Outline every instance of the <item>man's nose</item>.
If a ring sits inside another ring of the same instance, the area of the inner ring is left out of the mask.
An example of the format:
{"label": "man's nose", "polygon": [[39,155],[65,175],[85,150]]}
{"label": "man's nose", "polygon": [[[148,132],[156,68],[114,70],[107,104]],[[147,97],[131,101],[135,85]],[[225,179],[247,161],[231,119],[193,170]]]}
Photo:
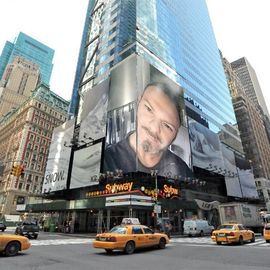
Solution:
{"label": "man's nose", "polygon": [[160,121],[157,119],[152,119],[151,123],[150,121],[150,126],[148,127],[155,135],[160,133]]}

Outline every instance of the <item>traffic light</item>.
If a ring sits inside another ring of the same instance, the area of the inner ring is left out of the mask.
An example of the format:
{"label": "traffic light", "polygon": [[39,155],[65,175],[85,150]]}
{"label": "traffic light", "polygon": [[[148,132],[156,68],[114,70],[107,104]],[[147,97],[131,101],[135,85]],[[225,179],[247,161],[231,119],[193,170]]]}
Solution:
{"label": "traffic light", "polygon": [[24,165],[18,165],[16,171],[16,176],[22,176],[23,178],[24,174]]}
{"label": "traffic light", "polygon": [[22,177],[24,177],[25,171],[24,173],[25,169],[24,165],[20,165],[20,174],[18,174]]}
{"label": "traffic light", "polygon": [[16,176],[17,176],[17,166],[13,165],[12,168],[11,173],[9,174]]}

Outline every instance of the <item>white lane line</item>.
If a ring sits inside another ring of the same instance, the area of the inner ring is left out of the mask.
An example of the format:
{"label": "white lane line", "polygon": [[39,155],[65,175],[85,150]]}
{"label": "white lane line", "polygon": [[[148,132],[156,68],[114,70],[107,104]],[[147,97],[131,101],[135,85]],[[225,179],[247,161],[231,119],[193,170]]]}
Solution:
{"label": "white lane line", "polygon": [[34,240],[30,241],[32,246],[40,246],[57,245],[76,244],[88,244],[93,242],[93,239],[63,239],[59,240]]}
{"label": "white lane line", "polygon": [[258,240],[260,241],[256,241],[252,243],[248,243],[249,246],[254,246],[262,244],[266,243],[265,242],[264,240]]}

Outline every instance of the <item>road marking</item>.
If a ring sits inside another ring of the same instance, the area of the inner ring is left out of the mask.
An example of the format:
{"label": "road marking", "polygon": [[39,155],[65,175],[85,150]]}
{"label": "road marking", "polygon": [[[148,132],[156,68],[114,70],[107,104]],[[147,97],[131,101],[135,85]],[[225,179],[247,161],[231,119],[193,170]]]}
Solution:
{"label": "road marking", "polygon": [[93,239],[56,239],[58,240],[52,239],[54,240],[32,240],[30,241],[32,246],[41,246],[58,245],[75,244],[89,244],[93,242]]}
{"label": "road marking", "polygon": [[[189,246],[204,247],[221,247],[224,245],[218,245],[209,238],[173,238],[174,239],[170,239],[170,243],[166,246],[171,247],[178,246],[175,244],[181,244]],[[68,238],[64,239],[58,239],[42,240],[36,239],[38,240],[30,240],[32,246],[41,246],[58,245],[79,244],[91,244],[94,240],[95,239],[87,238]],[[266,243],[264,239],[257,239],[255,243],[246,243],[243,247],[270,247],[270,243]],[[230,245],[230,247],[237,248],[242,246],[236,245]]]}
{"label": "road marking", "polygon": [[260,240],[256,241],[252,243],[248,243],[249,246],[255,245],[254,246],[262,244],[266,243],[265,242],[265,240]]}

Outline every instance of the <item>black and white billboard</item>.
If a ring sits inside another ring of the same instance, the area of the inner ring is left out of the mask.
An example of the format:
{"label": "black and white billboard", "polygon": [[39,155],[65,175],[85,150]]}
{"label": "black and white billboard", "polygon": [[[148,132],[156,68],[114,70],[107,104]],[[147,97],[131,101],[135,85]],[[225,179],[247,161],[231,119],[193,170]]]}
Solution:
{"label": "black and white billboard", "polygon": [[189,128],[189,135],[191,147],[192,159],[192,165],[197,167],[214,171],[222,170],[224,166],[223,163],[220,141],[218,135],[206,127],[191,118],[188,118]]}
{"label": "black and white billboard", "polygon": [[54,129],[51,142],[47,163],[42,190],[42,193],[47,193],[60,190],[66,189],[69,166],[70,160],[71,151],[71,147],[67,147],[72,140],[74,131],[74,119],[73,119],[66,122],[62,125]]}
{"label": "black and white billboard", "polygon": [[235,157],[234,152],[227,147],[223,144],[221,144],[222,152],[224,163],[224,170],[225,182],[228,196],[237,197],[241,198],[242,197],[242,193],[240,183],[238,176],[238,174],[235,162]]}
{"label": "black and white billboard", "polygon": [[88,186],[94,185],[99,183],[98,178],[99,180],[100,169],[101,163],[101,159],[102,143],[97,143],[97,144],[78,150],[74,152],[74,157],[71,178],[70,185],[70,189],[78,188]]}
{"label": "black and white billboard", "polygon": [[107,112],[108,100],[109,82],[109,78],[91,89],[86,93],[84,93],[83,104],[82,111],[80,117],[80,126],[79,141],[84,141],[88,142],[90,140],[97,140],[101,138],[106,136],[106,128]]}
{"label": "black and white billboard", "polygon": [[251,166],[250,166],[249,162],[245,160],[245,159],[238,155],[235,155],[235,159],[237,170],[238,175],[240,182],[243,197],[248,198],[258,198],[258,193],[256,187],[255,181]]}

